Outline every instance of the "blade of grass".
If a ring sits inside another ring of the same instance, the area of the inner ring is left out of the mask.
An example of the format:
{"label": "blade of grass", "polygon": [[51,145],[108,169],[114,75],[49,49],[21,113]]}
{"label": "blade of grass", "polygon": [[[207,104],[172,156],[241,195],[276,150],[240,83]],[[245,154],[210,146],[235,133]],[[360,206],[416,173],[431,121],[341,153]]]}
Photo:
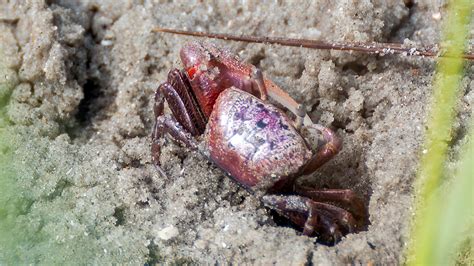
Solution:
{"label": "blade of grass", "polygon": [[[452,136],[452,127],[454,118],[456,102],[459,98],[459,87],[463,69],[463,63],[462,55],[465,46],[465,42],[474,4],[471,0],[450,1],[447,19],[443,34],[446,51],[450,56],[438,59],[437,72],[435,79],[433,96],[430,107],[431,109],[428,117],[424,148],[415,188],[417,196],[416,201],[416,211],[411,242],[408,251],[408,265],[445,265],[449,262],[453,263],[450,255],[454,252],[453,238],[463,236],[454,232],[460,231],[458,225],[462,225],[462,210],[469,214],[468,210],[472,210],[472,176],[467,180],[459,177],[453,180],[454,184],[446,200],[435,194],[440,185],[442,180],[448,146]],[[460,184],[465,186],[459,188]]]}
{"label": "blade of grass", "polygon": [[442,265],[454,264],[455,252],[459,248],[459,244],[467,237],[473,237],[474,199],[474,140],[474,123],[471,123],[471,129],[468,141],[465,145],[460,165],[454,178],[448,189],[448,195],[437,194],[438,203],[435,207],[443,212],[438,219],[439,226],[435,236],[440,240],[433,242],[433,248],[434,260],[437,264]]}

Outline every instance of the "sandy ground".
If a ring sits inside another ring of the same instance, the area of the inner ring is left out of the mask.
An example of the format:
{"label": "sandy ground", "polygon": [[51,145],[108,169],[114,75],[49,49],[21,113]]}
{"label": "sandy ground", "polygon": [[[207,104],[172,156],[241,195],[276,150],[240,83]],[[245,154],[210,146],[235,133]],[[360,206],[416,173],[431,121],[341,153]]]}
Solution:
{"label": "sandy ground", "polygon": [[[41,234],[35,243],[18,245],[13,255],[3,253],[3,257],[27,262],[56,263],[68,262],[102,264],[114,263],[151,264],[161,262],[174,263],[301,264],[400,264],[405,260],[403,249],[407,243],[409,222],[412,216],[413,182],[418,159],[435,65],[433,60],[400,56],[376,56],[232,42],[212,41],[236,53],[243,59],[260,67],[264,73],[299,101],[309,106],[312,119],[335,129],[344,141],[344,149],[336,158],[303,181],[316,187],[351,188],[364,196],[368,204],[371,224],[367,231],[348,235],[335,246],[322,245],[291,228],[276,225],[268,209],[246,191],[231,181],[219,170],[196,153],[169,142],[164,147],[161,160],[168,179],[158,175],[150,160],[150,134],[154,119],[152,110],[154,89],[164,81],[169,70],[180,65],[178,54],[181,46],[192,38],[153,33],[151,29],[157,25],[205,31],[352,41],[384,41],[432,44],[437,42],[445,11],[444,1],[426,1],[409,8],[399,1],[337,1],[319,0],[311,3],[276,1],[262,4],[252,1],[240,4],[229,1],[215,1],[210,4],[163,1],[72,1],[2,1],[0,13],[1,96],[10,98],[7,110],[8,129],[16,134],[15,165],[19,168],[18,183],[30,203],[18,220],[18,230]],[[474,68],[471,63],[466,69],[453,146],[452,158],[456,158],[456,146],[462,141],[474,97]]]}

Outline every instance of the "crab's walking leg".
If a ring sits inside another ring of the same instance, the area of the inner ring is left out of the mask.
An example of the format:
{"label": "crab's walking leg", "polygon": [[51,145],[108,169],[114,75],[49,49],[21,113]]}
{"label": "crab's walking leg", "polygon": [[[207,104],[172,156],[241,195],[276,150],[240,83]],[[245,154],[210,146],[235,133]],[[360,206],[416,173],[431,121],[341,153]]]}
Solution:
{"label": "crab's walking leg", "polygon": [[169,72],[167,81],[159,86],[158,91],[167,101],[168,105],[177,121],[190,133],[194,136],[200,135],[204,132],[206,124],[206,119],[199,109],[196,101],[192,92],[191,86],[186,76],[182,72],[177,69],[174,69]]}
{"label": "crab's walking leg", "polygon": [[162,115],[163,115],[164,107],[164,99],[162,93],[160,92],[160,88],[159,88],[155,91],[154,100],[154,109],[153,107],[154,113],[154,117],[156,118]]}
{"label": "crab's walking leg", "polygon": [[159,117],[163,116],[164,106],[164,100],[163,95],[160,91],[160,87],[155,91],[154,100],[154,109],[153,107],[155,118],[155,125],[154,125],[151,137],[152,139],[151,151],[152,155],[152,161],[162,175],[166,176],[160,166],[159,155],[160,157],[161,148],[160,137],[164,134],[158,130],[160,127],[157,120]]}
{"label": "crab's walking leg", "polygon": [[307,164],[301,173],[304,175],[312,173],[317,169],[336,155],[342,148],[342,142],[340,138],[330,129],[317,124],[315,124],[306,127],[310,130],[316,130],[320,132],[318,133],[321,137],[320,143],[318,143],[318,147],[316,152]]}
{"label": "crab's walking leg", "polygon": [[[198,110],[194,108],[192,95],[187,81],[177,69],[170,71],[168,77],[168,81],[160,85],[155,94],[155,102],[154,109],[156,120],[152,135],[152,145],[151,149],[153,162],[159,169],[163,173],[162,169],[158,166],[160,165],[159,158],[164,134],[167,133],[175,140],[181,142],[192,149],[197,149],[197,144],[193,136],[201,134],[204,129],[205,122]],[[172,117],[163,115],[164,99],[167,101],[169,106],[177,120]]]}
{"label": "crab's walking leg", "polygon": [[262,71],[259,68],[255,67],[254,67],[252,71],[252,79],[257,89],[260,93],[260,99],[264,101],[267,101],[268,97],[268,93],[266,87],[263,77]]}
{"label": "crab's walking leg", "polygon": [[157,118],[155,124],[152,135],[152,145],[151,149],[152,155],[152,159],[153,163],[157,166],[162,174],[164,173],[160,166],[160,161],[161,147],[163,143],[163,138],[165,133],[168,133],[174,140],[182,143],[193,150],[197,150],[197,143],[193,136],[189,133],[172,117],[165,115]]}
{"label": "crab's walking leg", "polygon": [[[252,86],[256,87],[260,94],[260,99],[264,101],[268,100],[269,92],[273,96],[274,100],[281,104],[296,115],[295,128],[299,130],[304,123],[313,124],[307,115],[304,104],[299,104],[294,101],[287,93],[283,91],[278,87],[269,81],[264,79],[262,72],[258,67],[252,66],[252,72],[251,76]],[[270,86],[268,86],[270,90],[267,90],[267,83]]]}
{"label": "crab's walking leg", "polygon": [[351,190],[347,189],[329,189],[323,190],[311,188],[303,186],[295,185],[295,192],[299,195],[307,197],[315,201],[320,202],[335,204],[344,208],[351,212],[357,221],[357,226],[359,227],[363,226],[366,221],[368,217],[367,209],[363,200],[355,193]]}
{"label": "crab's walking leg", "polygon": [[[298,117],[301,112],[298,111],[298,108],[301,108],[301,105],[294,100],[288,93],[284,91],[271,81],[267,79],[264,79],[264,81],[265,87],[269,97],[285,107],[287,109]],[[303,123],[306,127],[307,126],[313,125],[313,123],[309,116],[306,113],[304,114]]]}
{"label": "crab's walking leg", "polygon": [[297,107],[296,112],[297,112],[296,115],[295,128],[299,131],[301,128],[303,124],[305,115],[306,115],[305,108],[304,104],[301,104]]}
{"label": "crab's walking leg", "polygon": [[156,123],[154,128],[153,141],[154,144],[156,140],[163,138],[164,134],[167,133],[176,141],[180,142],[189,148],[196,150],[198,146],[197,142],[192,135],[188,132],[172,117],[168,115],[164,115],[166,116],[161,116],[156,119]]}
{"label": "crab's walking leg", "polygon": [[344,234],[353,232],[357,223],[350,212],[336,206],[315,201],[305,197],[297,196],[266,195],[261,198],[265,205],[275,210],[284,216],[287,217],[303,229],[303,235],[311,236],[316,232],[321,232],[321,237],[327,239],[331,238],[337,240]]}

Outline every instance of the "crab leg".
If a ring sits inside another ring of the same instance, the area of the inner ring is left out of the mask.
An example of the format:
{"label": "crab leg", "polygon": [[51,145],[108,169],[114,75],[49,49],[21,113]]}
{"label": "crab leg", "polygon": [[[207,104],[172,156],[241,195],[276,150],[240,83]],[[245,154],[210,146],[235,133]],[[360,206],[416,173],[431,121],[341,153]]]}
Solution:
{"label": "crab leg", "polygon": [[316,232],[323,232],[321,237],[326,239],[331,237],[338,238],[343,234],[353,232],[357,224],[351,213],[341,208],[329,204],[318,202],[308,198],[299,196],[266,195],[262,197],[262,200],[265,205],[275,210],[292,221],[303,229],[303,235],[311,236]]}
{"label": "crab leg", "polygon": [[[155,98],[154,111],[156,119],[152,134],[152,161],[159,169],[163,173],[162,169],[158,166],[160,165],[159,158],[164,134],[167,133],[173,137],[177,141],[181,142],[192,149],[197,149],[197,143],[192,135],[197,135],[203,131],[205,126],[203,119],[198,110],[192,109],[193,100],[188,88],[190,88],[178,70],[174,70],[169,72],[168,81],[160,85],[155,94]],[[178,121],[173,117],[163,115],[164,103],[165,98],[173,113],[178,119]]]}
{"label": "crab leg", "polygon": [[309,129],[318,131],[320,132],[316,134],[322,136],[321,144],[318,143],[319,147],[318,147],[316,152],[301,172],[301,174],[309,174],[313,172],[318,168],[335,156],[342,148],[342,142],[340,138],[330,129],[317,124],[313,124],[306,127]]}
{"label": "crab leg", "polygon": [[299,104],[296,111],[297,111],[296,115],[295,128],[299,131],[301,128],[304,122],[304,119],[306,115],[305,108],[304,104]]}
{"label": "crab leg", "polygon": [[300,195],[310,198],[315,201],[327,203],[333,203],[348,209],[356,218],[363,217],[367,217],[367,211],[364,203],[362,199],[358,196],[351,190],[347,189],[327,189],[323,190],[311,188],[304,186],[295,185],[295,192]]}
{"label": "crab leg", "polygon": [[254,66],[252,73],[252,79],[257,88],[260,93],[260,99],[264,101],[267,101],[268,94],[264,81],[262,72],[259,68],[255,67]]}
{"label": "crab leg", "polygon": [[189,132],[187,132],[173,117],[167,116],[161,116],[157,118],[152,134],[152,145],[151,149],[152,155],[152,160],[155,165],[159,168],[160,172],[163,172],[160,166],[160,162],[159,158],[161,153],[161,148],[164,134],[167,133],[172,136],[173,140],[181,142],[185,145],[191,149],[196,150],[198,145],[196,141]]}
{"label": "crab leg", "polygon": [[272,81],[263,78],[262,70],[254,66],[253,67],[251,78],[256,85],[260,93],[260,97],[263,101],[267,101],[267,96],[268,96],[277,102],[282,105],[296,116],[295,127],[299,131],[301,127],[303,125],[309,126],[314,124],[306,113],[305,106],[296,102],[291,96],[276,85]]}
{"label": "crab leg", "polygon": [[[264,79],[264,83],[269,97],[285,107],[287,109],[298,117],[301,112],[297,110],[299,109],[297,108],[301,108],[299,103],[296,102],[288,93],[284,91],[276,85],[271,81],[267,79]],[[309,116],[306,114],[304,114],[303,123],[305,126],[309,126],[313,125],[313,123]]]}
{"label": "crab leg", "polygon": [[255,66],[247,65],[247,68],[251,66],[252,70],[251,77],[253,83],[257,88],[260,93],[260,97],[263,101],[267,101],[267,96],[271,98],[275,101],[282,105],[291,112],[296,115],[297,119],[296,124],[297,129],[303,124],[307,126],[314,124],[306,113],[304,105],[297,103],[288,93],[284,91],[276,85],[271,81],[264,78],[261,70]]}
{"label": "crab leg", "polygon": [[190,133],[194,136],[201,135],[204,131],[206,123],[206,119],[199,109],[186,76],[177,69],[175,69],[169,72],[167,82],[160,85],[157,93],[161,93],[166,100],[168,105],[177,121]]}

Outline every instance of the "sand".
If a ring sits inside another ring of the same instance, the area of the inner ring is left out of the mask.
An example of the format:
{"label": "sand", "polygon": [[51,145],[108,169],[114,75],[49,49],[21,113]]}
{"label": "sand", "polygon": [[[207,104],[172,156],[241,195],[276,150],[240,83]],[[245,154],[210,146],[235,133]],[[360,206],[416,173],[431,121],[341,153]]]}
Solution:
{"label": "sand", "polygon": [[[151,33],[156,26],[226,33],[320,39],[335,41],[386,41],[420,45],[437,44],[446,9],[443,1],[425,1],[408,8],[400,1],[332,1],[319,0],[312,3],[276,1],[262,5],[252,0],[241,4],[218,0],[210,4],[161,1],[98,1],[24,1],[2,2],[0,10],[1,98],[7,99],[6,118],[1,121],[14,136],[12,142],[15,159],[12,164],[16,170],[15,185],[25,203],[11,232],[22,236],[22,241],[11,250],[0,249],[0,260],[29,263],[120,264],[188,263],[209,264],[279,264],[283,265],[400,264],[406,260],[403,251],[408,242],[409,224],[413,214],[413,184],[419,157],[435,68],[435,60],[397,55],[378,56],[356,53],[334,52],[225,41],[212,41],[262,69],[265,74],[297,100],[306,104],[313,120],[335,129],[344,141],[344,148],[338,156],[301,182],[317,187],[353,189],[365,198],[369,208],[370,224],[367,231],[348,235],[335,246],[323,245],[291,228],[277,225],[268,209],[199,154],[167,140],[160,160],[167,177],[161,176],[151,163],[150,135],[154,120],[152,108],[154,91],[172,68],[180,68],[179,49],[184,43],[196,39],[168,34]],[[463,142],[474,99],[474,67],[471,62],[466,68],[450,155],[455,164],[459,145]]]}

